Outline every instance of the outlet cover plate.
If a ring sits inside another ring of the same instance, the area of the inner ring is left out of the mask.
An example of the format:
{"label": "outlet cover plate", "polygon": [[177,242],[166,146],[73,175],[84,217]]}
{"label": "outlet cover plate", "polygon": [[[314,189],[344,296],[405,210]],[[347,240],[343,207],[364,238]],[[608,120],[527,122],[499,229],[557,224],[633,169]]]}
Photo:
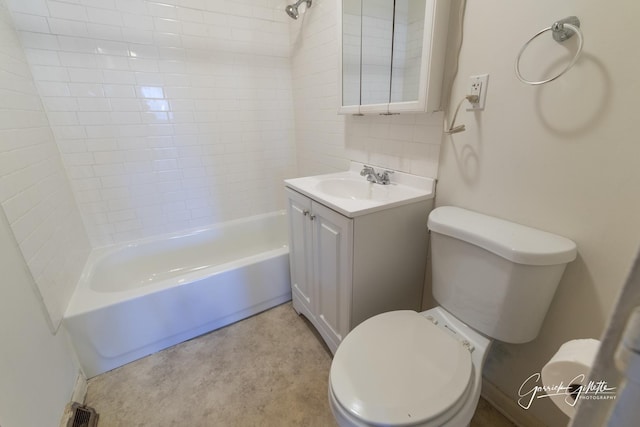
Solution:
{"label": "outlet cover plate", "polygon": [[475,111],[484,110],[485,106],[488,84],[489,74],[483,74],[481,75],[473,75],[469,77],[469,85],[467,90],[467,94],[472,95],[476,95],[479,97],[479,101],[476,103],[469,103],[466,109],[468,111]]}

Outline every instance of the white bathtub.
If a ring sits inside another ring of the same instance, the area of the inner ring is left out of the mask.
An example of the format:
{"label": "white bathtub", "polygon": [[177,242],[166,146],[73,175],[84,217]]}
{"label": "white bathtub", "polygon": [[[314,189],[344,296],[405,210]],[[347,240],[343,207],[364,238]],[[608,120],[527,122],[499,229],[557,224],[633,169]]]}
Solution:
{"label": "white bathtub", "polygon": [[70,336],[86,375],[91,377],[186,340],[242,319],[287,301],[291,299],[288,257],[286,217],[283,211],[228,222],[206,229],[179,235],[170,235],[117,246],[97,249],[92,252],[65,315],[64,324]]}

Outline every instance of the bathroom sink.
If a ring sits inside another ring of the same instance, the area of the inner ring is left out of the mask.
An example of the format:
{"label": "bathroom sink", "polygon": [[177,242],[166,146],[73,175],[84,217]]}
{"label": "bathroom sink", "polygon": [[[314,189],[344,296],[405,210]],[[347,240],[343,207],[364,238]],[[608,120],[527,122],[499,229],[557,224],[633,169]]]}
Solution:
{"label": "bathroom sink", "polygon": [[371,183],[362,178],[358,179],[354,179],[350,178],[331,178],[320,180],[317,184],[318,191],[335,197],[356,200],[384,200],[388,199],[390,191],[392,189],[391,185],[383,185]]}
{"label": "bathroom sink", "polygon": [[433,179],[395,171],[391,178],[391,184],[385,185],[368,182],[360,173],[364,165],[353,161],[349,171],[284,180],[286,186],[307,196],[350,218],[376,211],[433,198],[435,183]]}

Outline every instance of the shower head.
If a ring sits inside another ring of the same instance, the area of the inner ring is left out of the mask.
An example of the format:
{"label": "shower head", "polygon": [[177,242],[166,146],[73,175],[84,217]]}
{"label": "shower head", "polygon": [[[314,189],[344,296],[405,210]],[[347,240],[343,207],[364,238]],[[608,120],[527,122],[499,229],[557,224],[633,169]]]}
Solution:
{"label": "shower head", "polygon": [[290,5],[288,5],[285,9],[286,13],[293,19],[298,19],[299,15],[298,6],[304,2],[306,2],[306,8],[310,8],[312,4],[312,0],[297,0],[294,4]]}

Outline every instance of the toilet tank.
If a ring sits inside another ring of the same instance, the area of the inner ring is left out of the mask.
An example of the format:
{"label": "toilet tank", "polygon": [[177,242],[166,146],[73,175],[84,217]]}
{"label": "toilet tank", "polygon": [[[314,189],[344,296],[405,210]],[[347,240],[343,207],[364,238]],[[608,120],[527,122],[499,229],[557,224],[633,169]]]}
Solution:
{"label": "toilet tank", "polygon": [[577,251],[575,243],[569,239],[550,233],[460,208],[444,206],[434,209],[429,216],[428,224],[431,234],[432,282],[434,298],[443,308],[471,327],[492,338],[511,343],[523,343],[533,340],[538,334],[566,265],[575,259]]}

